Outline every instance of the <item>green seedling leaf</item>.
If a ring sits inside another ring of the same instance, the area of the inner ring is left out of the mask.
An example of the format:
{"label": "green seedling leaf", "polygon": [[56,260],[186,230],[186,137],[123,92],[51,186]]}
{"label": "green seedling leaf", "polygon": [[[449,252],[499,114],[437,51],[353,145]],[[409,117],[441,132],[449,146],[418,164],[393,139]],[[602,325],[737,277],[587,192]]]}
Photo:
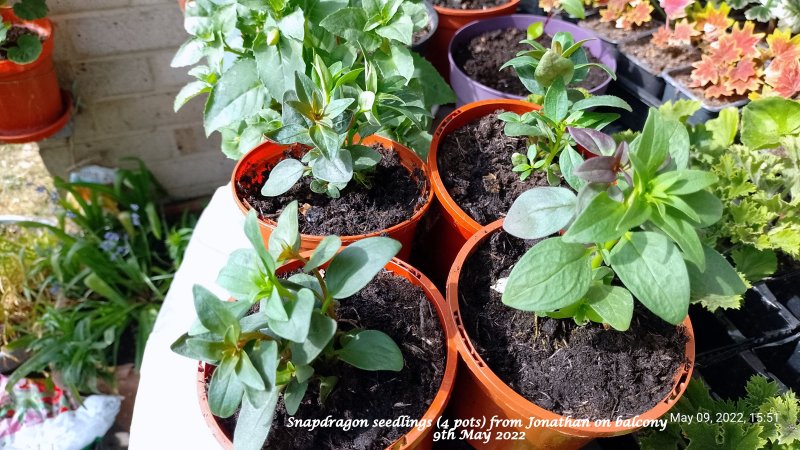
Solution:
{"label": "green seedling leaf", "polygon": [[291,343],[292,357],[292,362],[296,365],[303,365],[310,364],[322,351],[328,344],[336,333],[337,327],[336,321],[330,317],[315,310],[311,318],[310,330],[306,340],[302,343]]}
{"label": "green seedling leaf", "polygon": [[740,246],[733,250],[731,255],[736,267],[736,270],[744,275],[750,282],[756,282],[773,275],[777,269],[777,256],[774,250],[759,250],[749,246]]}
{"label": "green seedling leaf", "polygon": [[14,14],[21,19],[30,21],[45,18],[48,12],[48,7],[45,0],[19,0],[13,7]]}
{"label": "green seedling leaf", "polygon": [[337,236],[327,236],[321,241],[312,254],[309,260],[305,265],[303,269],[305,272],[309,272],[323,265],[333,258],[341,247],[341,239]]}
{"label": "green seedling leaf", "polygon": [[288,317],[288,321],[280,321],[272,319],[268,320],[269,328],[273,333],[282,338],[299,343],[303,343],[306,339],[309,333],[310,322],[315,303],[313,291],[307,289],[301,289],[297,294],[297,299],[286,304],[286,310]]}
{"label": "green seedling leaf", "polygon": [[586,299],[591,309],[607,323],[615,329],[619,331],[624,331],[629,328],[634,309],[634,303],[632,295],[627,289],[617,286],[612,286],[601,284],[593,284],[586,293]]}
{"label": "green seedling leaf", "polygon": [[600,107],[610,107],[619,108],[631,112],[632,110],[629,104],[623,100],[615,96],[609,95],[602,95],[598,96],[592,96],[588,98],[577,101],[572,106],[571,111],[577,111]]}
{"label": "green seedling leaf", "polygon": [[205,109],[204,124],[207,137],[213,132],[254,115],[264,107],[267,99],[267,93],[257,74],[255,61],[251,59],[240,59],[231,68],[224,72],[210,94]]}
{"label": "green seedling leaf", "polygon": [[715,184],[718,180],[717,176],[707,171],[686,169],[666,172],[656,177],[653,182],[656,189],[661,189],[665,192],[672,195],[684,195],[693,193],[704,189]]}
{"label": "green seedling leaf", "polygon": [[284,404],[288,415],[292,416],[297,412],[308,387],[308,382],[299,382],[293,378],[287,386],[284,395]]}
{"label": "green seedling leaf", "polygon": [[239,332],[239,327],[238,318],[225,307],[222,301],[211,292],[205,288],[199,285],[194,285],[193,289],[194,305],[199,319],[203,326],[212,332],[220,336],[224,336],[229,327],[233,327],[237,336]]}
{"label": "green seedling leaf", "polygon": [[548,236],[566,227],[574,216],[576,205],[576,195],[568,189],[556,187],[540,187],[526,191],[517,198],[512,205],[503,224],[503,228],[509,233],[522,239],[537,239]]}
{"label": "green seedling leaf", "polygon": [[234,450],[260,450],[263,446],[269,434],[280,394],[280,390],[276,389],[266,391],[260,400],[261,406],[256,406],[249,396],[245,396],[242,402],[240,412],[237,418],[236,425],[234,432]]}
{"label": "green seedling leaf", "polygon": [[246,236],[261,260],[268,273],[274,273],[276,264],[266,248],[260,230],[257,213],[251,209],[246,216],[244,230]]}
{"label": "green seedling leaf", "polygon": [[305,167],[300,161],[290,158],[280,161],[270,172],[270,174],[261,191],[262,195],[270,197],[280,196],[290,190],[300,179],[305,171]]}
{"label": "green seedling leaf", "polygon": [[699,237],[693,225],[689,221],[685,220],[676,212],[670,208],[666,208],[666,214],[662,216],[659,212],[651,216],[652,222],[668,236],[675,241],[684,253],[685,258],[695,264],[700,270],[704,270],[705,266],[705,260],[702,245]]}
{"label": "green seedling leaf", "polygon": [[550,238],[538,243],[523,256],[512,269],[502,297],[503,303],[514,308],[526,311],[554,311],[572,304],[583,296],[589,288],[592,277],[590,254],[582,244],[572,244],[564,242],[561,238]]}
{"label": "green seedling leaf", "polygon": [[664,235],[653,232],[634,232],[619,241],[612,251],[610,257],[611,267],[628,290],[652,312],[666,321],[676,325],[682,322],[688,313],[690,298],[690,282],[685,263],[676,246]]}
{"label": "green seedling leaf", "polygon": [[314,373],[314,368],[308,365],[300,365],[295,367],[295,377],[299,383],[304,383],[308,381]]}
{"label": "green seedling leaf", "polygon": [[620,237],[625,230],[621,230],[616,227],[625,215],[628,209],[625,205],[610,198],[606,192],[600,192],[591,201],[567,230],[563,237],[564,242],[571,243],[603,243]]}
{"label": "green seedling leaf", "polygon": [[260,312],[263,312],[266,317],[269,325],[269,320],[284,322],[290,319],[286,310],[278,289],[273,289],[266,299],[261,300],[260,307]]}
{"label": "green seedling leaf", "polygon": [[542,36],[544,32],[544,26],[543,22],[535,22],[528,26],[527,31],[527,39],[531,40],[535,40]]}
{"label": "green seedling leaf", "polygon": [[258,341],[250,352],[250,359],[253,365],[259,374],[267,391],[277,390],[277,371],[280,361],[278,353],[278,345],[274,340]]}
{"label": "green seedling leaf", "polygon": [[402,246],[399,242],[390,238],[382,237],[371,237],[350,245],[335,256],[328,267],[326,277],[329,293],[335,299],[347,298],[359,291],[370,282],[399,251]]}
{"label": "green seedling leaf", "polygon": [[211,412],[216,416],[222,418],[227,418],[232,416],[242,401],[244,393],[244,386],[237,375],[236,377],[235,369],[239,361],[239,356],[236,354],[232,354],[223,358],[222,362],[215,370],[212,376],[208,391],[208,401]]}
{"label": "green seedling leaf", "polygon": [[352,156],[350,152],[340,148],[336,157],[333,159],[323,156],[315,160],[312,164],[312,173],[314,177],[329,183],[347,183],[353,178],[353,167]]}
{"label": "green seedling leaf", "polygon": [[238,363],[235,369],[236,376],[238,377],[245,386],[258,390],[265,390],[265,385],[261,375],[251,361],[247,353],[248,352],[241,352]]}
{"label": "green seedling leaf", "polygon": [[691,194],[680,196],[681,204],[690,209],[691,215],[686,215],[696,223],[699,228],[704,228],[712,225],[719,221],[722,216],[723,208],[721,201],[713,194],[707,191],[703,190]]}
{"label": "green seedling leaf", "polygon": [[254,249],[240,249],[235,251],[230,255],[226,264],[221,270],[217,278],[217,284],[228,291],[233,298],[242,301],[254,301],[258,295],[266,286],[263,264],[256,253]]}
{"label": "green seedling leaf", "polygon": [[783,137],[796,134],[800,131],[800,106],[797,102],[779,97],[767,97],[748,103],[742,110],[741,140],[743,144],[754,150],[777,147]]}
{"label": "green seedling leaf", "polygon": [[343,348],[335,352],[339,359],[355,367],[363,370],[374,371],[382,370],[399,372],[403,367],[404,363],[402,353],[396,343],[389,336],[382,332],[374,330],[364,330],[354,335]]}
{"label": "green seedling leaf", "polygon": [[576,191],[580,191],[586,184],[586,182],[574,174],[574,168],[578,166],[584,162],[583,158],[571,146],[567,146],[559,155],[559,166],[565,181]]}
{"label": "green seedling leaf", "polygon": [[277,225],[270,235],[269,240],[269,252],[276,262],[280,263],[289,259],[298,254],[301,242],[301,237],[299,233],[298,216],[298,202],[295,200],[288,204],[281,213],[277,221]]}
{"label": "green seedling leaf", "polygon": [[705,245],[701,248],[704,253],[705,269],[702,269],[692,261],[688,260],[686,264],[691,284],[691,298],[696,301],[701,301],[708,296],[739,296],[745,293],[747,287],[737,272],[726,259],[726,258],[713,249]]}
{"label": "green seedling leaf", "polygon": [[28,64],[36,61],[41,54],[42,50],[42,45],[38,36],[24,35],[17,39],[16,45],[7,49],[7,58],[11,61],[17,64]]}
{"label": "green seedling leaf", "polygon": [[[543,113],[549,118],[555,121],[561,121],[566,117],[569,110],[569,101],[567,96],[567,92],[564,86],[564,81],[560,78],[556,78],[548,89],[545,95]],[[569,61],[567,60],[559,56],[563,61]],[[559,66],[558,62],[553,65]],[[544,63],[544,59],[539,67]]]}
{"label": "green seedling leaf", "polygon": [[355,145],[349,148],[353,161],[353,170],[357,172],[365,171],[374,168],[380,161],[382,157],[381,154],[369,147],[361,145]]}

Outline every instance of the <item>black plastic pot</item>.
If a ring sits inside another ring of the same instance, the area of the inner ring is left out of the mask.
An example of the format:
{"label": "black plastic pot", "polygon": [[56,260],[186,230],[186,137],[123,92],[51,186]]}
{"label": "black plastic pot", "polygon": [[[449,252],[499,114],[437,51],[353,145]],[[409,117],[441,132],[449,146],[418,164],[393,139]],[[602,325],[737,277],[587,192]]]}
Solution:
{"label": "black plastic pot", "polygon": [[[615,39],[604,36],[598,33],[595,33],[599,39],[608,44],[609,49],[618,61],[620,52],[619,51],[618,46],[624,43],[632,42],[651,35],[657,31],[658,27],[654,27],[653,29],[636,32],[631,31],[625,38],[619,39]],[[656,23],[660,26],[662,26],[664,22],[654,21]],[[579,21],[578,25],[581,25]]]}
{"label": "black plastic pot", "polygon": [[617,79],[610,84],[606,94],[618,96],[625,101],[631,106],[632,112],[623,114],[620,117],[613,125],[620,124],[622,129],[629,129],[638,130],[643,128],[650,107],[659,107],[662,103],[660,98],[651,96],[648,92],[642,89],[634,83],[618,75]]}
{"label": "black plastic pot", "polygon": [[428,13],[430,29],[419,41],[411,45],[411,50],[421,54],[423,54],[427,48],[431,38],[438,28],[439,20],[438,14],[430,2],[426,0],[424,3]]}
{"label": "black plastic pot", "polygon": [[714,106],[707,104],[705,99],[696,97],[688,88],[677,81],[674,77],[676,75],[689,72],[692,67],[684,67],[666,71],[662,73],[665,84],[664,92],[662,98],[663,102],[685,99],[695,100],[701,102],[701,109],[689,118],[688,122],[692,124],[700,124],[717,117],[720,111],[729,107],[741,107],[750,101],[745,99],[718,106]]}
{"label": "black plastic pot", "polygon": [[[619,48],[617,62],[617,78],[626,80],[624,82],[634,85],[639,92],[643,92],[652,98],[660,99],[663,95],[665,87],[665,80],[658,74],[654,74],[649,70],[644,62],[634,56],[628,54],[621,48]],[[639,40],[649,39],[649,36]]]}

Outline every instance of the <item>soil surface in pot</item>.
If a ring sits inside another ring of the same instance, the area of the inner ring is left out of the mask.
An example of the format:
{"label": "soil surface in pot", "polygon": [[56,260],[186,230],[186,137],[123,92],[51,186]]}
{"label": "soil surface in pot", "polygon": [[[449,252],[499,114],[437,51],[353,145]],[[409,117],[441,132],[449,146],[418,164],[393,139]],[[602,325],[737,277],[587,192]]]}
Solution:
{"label": "soil surface in pot", "polygon": [[[446,351],[445,338],[437,313],[421,288],[412,284],[404,278],[384,271],[359,293],[341,301],[337,308],[339,330],[346,331],[356,328],[380,330],[392,337],[403,353],[405,364],[401,372],[373,372],[357,369],[345,363],[314,363],[317,376],[338,376],[338,382],[324,404],[320,402],[318,378],[313,378],[299,409],[291,423],[281,398],[265,449],[319,450],[324,449],[348,450],[383,449],[411,430],[412,426],[372,427],[373,420],[396,419],[404,415],[414,420],[420,419],[432,402],[441,384],[446,364]],[[370,422],[368,427],[355,427],[346,432],[337,427],[318,427],[311,431],[307,427],[297,426],[304,420],[324,419],[329,416],[335,419],[365,419]],[[227,434],[232,437],[237,412],[233,419],[219,420]]]}
{"label": "soil surface in pot", "polygon": [[[427,182],[423,173],[418,169],[412,174],[403,166],[397,153],[376,144],[374,148],[384,156],[371,176],[371,189],[355,181],[351,181],[338,200],[314,192],[310,189],[311,177],[304,177],[287,192],[279,197],[266,197],[261,194],[262,185],[254,175],[245,175],[237,182],[237,196],[257,210],[261,218],[276,220],[285,205],[296,199],[300,206],[299,227],[302,234],[322,236],[333,234],[344,236],[360,235],[387,229],[411,218],[415,212],[424,205],[427,199]],[[270,171],[264,167],[262,180],[267,180]]]}
{"label": "soil surface in pot", "polygon": [[511,0],[432,0],[432,3],[436,6],[446,8],[468,10],[477,10],[493,8],[507,3]]}
{"label": "soil surface in pot", "polygon": [[671,74],[672,78],[690,92],[705,105],[713,107],[724,107],[738,101],[748,99],[747,95],[735,95],[727,97],[711,98],[705,96],[705,88],[701,87],[692,87],[691,71],[687,71]]}
{"label": "soil surface in pot", "polygon": [[[466,47],[455,49],[454,59],[458,65],[470,78],[499,91],[519,96],[525,96],[529,93],[518,77],[513,68],[500,69],[505,63],[516,56],[517,52],[531,49],[527,45],[519,43],[526,38],[526,31],[515,28],[508,28],[499,30],[488,31],[472,39]],[[570,86],[583,88],[590,90],[600,85],[608,79],[608,75],[600,69],[592,67],[584,80]],[[550,48],[552,37],[544,34],[537,41],[545,47]],[[590,62],[601,63],[598,59],[589,53],[587,48],[586,54]]]}
{"label": "soil surface in pot", "polygon": [[490,288],[500,279],[507,277],[513,265],[536,241],[523,241],[499,230],[483,243],[464,264],[459,281],[459,300],[464,326],[478,352],[497,376],[528,400],[546,409],[565,416],[591,419],[629,417],[643,413],[662,401],[672,389],[674,376],[687,362],[685,355],[687,336],[682,326],[674,327],[638,307],[629,331],[620,332],[592,323],[580,327],[569,319],[536,318],[535,314],[510,308],[501,302],[501,294]]}
{"label": "soil surface in pot", "polygon": [[34,31],[28,28],[20,26],[12,26],[7,32],[6,38],[0,47],[0,60],[7,60],[7,53],[8,49],[16,46],[19,39],[23,36],[29,35],[38,37],[41,42],[44,39]]}
{"label": "soil surface in pot", "polygon": [[653,30],[664,24],[661,22],[652,21],[644,23],[640,26],[636,26],[631,30],[626,30],[615,27],[613,23],[607,22],[601,22],[599,17],[580,21],[578,25],[582,28],[585,28],[593,32],[610,41],[618,42],[639,33]]}
{"label": "soil surface in pot", "polygon": [[654,75],[660,75],[664,70],[686,66],[701,59],[701,53],[696,47],[660,47],[651,43],[650,38],[643,39],[620,45],[620,50],[626,54],[634,57],[642,63],[644,68]]}
{"label": "soil surface in pot", "polygon": [[512,172],[511,155],[516,152],[524,154],[528,151],[525,138],[509,137],[504,134],[504,122],[496,117],[504,111],[498,110],[451,132],[440,141],[437,158],[440,176],[447,191],[459,206],[473,219],[481,224],[487,224],[505,215],[513,202],[519,195],[535,186],[548,186],[545,171],[534,171],[526,181],[521,181],[518,173]]}

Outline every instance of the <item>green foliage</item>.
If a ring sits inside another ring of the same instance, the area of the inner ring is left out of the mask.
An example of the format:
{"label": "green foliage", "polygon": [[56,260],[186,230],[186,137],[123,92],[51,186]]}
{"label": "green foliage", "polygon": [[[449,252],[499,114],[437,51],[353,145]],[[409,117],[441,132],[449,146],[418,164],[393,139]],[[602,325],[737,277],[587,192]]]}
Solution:
{"label": "green foliage", "polygon": [[[287,129],[299,125],[298,111],[286,106],[289,101],[308,103],[297,89],[296,79],[300,76],[313,80],[329,100],[354,100],[349,106],[340,101],[327,116],[336,117],[361,111],[371,126],[359,130],[385,135],[409,146],[424,155],[429,144],[431,119],[427,113],[433,105],[455,101],[453,92],[428,62],[408,50],[414,32],[428,24],[427,10],[420,1],[408,0],[335,0],[237,1],[196,0],[187,4],[184,25],[191,38],[179,49],[172,62],[173,67],[195,66],[189,73],[197,79],[186,85],[175,100],[176,111],[194,97],[207,94],[204,123],[208,135],[218,130],[222,135],[222,151],[235,160],[282,128],[281,140],[286,142],[303,137],[289,133]],[[330,129],[337,124],[324,121]]]}
{"label": "green foliage", "polygon": [[[665,431],[651,429],[639,432],[639,442],[643,450],[688,449],[748,449],[787,450],[800,446],[800,402],[792,390],[779,395],[777,384],[760,375],[754,375],[746,385],[746,396],[734,401],[713,399],[704,383],[698,379],[692,379],[683,396],[665,417],[677,419],[669,421]],[[681,415],[695,420],[680,419]]]}
{"label": "green foliage", "polygon": [[539,187],[524,193],[511,206],[503,226],[508,233],[524,239],[542,239],[562,229],[567,229],[562,236],[548,238],[535,244],[513,267],[503,292],[502,302],[512,307],[556,318],[572,317],[578,323],[589,321],[607,323],[620,331],[628,328],[634,308],[633,296],[655,314],[671,324],[678,324],[685,318],[691,301],[710,302],[714,299],[740,296],[747,288],[725,258],[712,249],[701,244],[699,231],[719,220],[720,201],[706,189],[716,183],[716,175],[687,168],[689,144],[688,134],[676,120],[662,117],[657,110],[651,110],[643,131],[629,146],[624,140],[618,144],[609,136],[592,129],[569,128],[570,136],[596,156],[574,168],[571,173],[585,182],[577,195],[567,188]]}
{"label": "green foliage", "polygon": [[[181,355],[216,365],[208,390],[209,407],[218,417],[230,417],[241,407],[234,436],[234,449],[260,449],[267,438],[278,400],[282,393],[287,412],[292,415],[296,412],[310,383],[319,383],[321,393],[330,393],[336,379],[317,372],[313,364],[320,358],[327,362],[338,360],[363,370],[376,371],[380,370],[401,371],[404,363],[401,351],[392,339],[381,331],[360,329],[340,330],[336,318],[335,299],[343,299],[356,293],[369,283],[400,249],[399,242],[383,237],[374,237],[357,242],[340,251],[341,241],[337,236],[328,236],[309,257],[300,255],[297,202],[293,202],[282,211],[266,248],[259,232],[256,213],[251,210],[245,221],[245,233],[253,247],[233,252],[216,281],[237,300],[226,303],[201,286],[194,287],[194,303],[198,318],[189,331],[172,344],[172,350]],[[280,267],[294,262],[303,268],[303,272],[282,279]],[[327,264],[324,277],[320,267]],[[256,303],[257,312],[248,313]]]}
{"label": "green foliage", "polygon": [[[741,126],[736,108],[723,109],[719,117],[701,125],[688,126],[693,150],[693,165],[716,175],[720,180],[713,188],[715,195],[721,199],[724,206],[721,220],[707,230],[706,241],[731,253],[739,269],[752,283],[770,275],[776,267],[774,252],[778,251],[800,260],[800,152],[800,106],[798,102],[775,97],[770,97],[751,102],[741,110]],[[668,103],[661,109],[674,109],[677,107]],[[742,143],[736,143],[737,129]],[[693,106],[687,102],[686,107]]]}
{"label": "green foliage", "polygon": [[[7,59],[17,64],[28,64],[33,62],[38,59],[42,51],[42,45],[39,36],[33,35],[23,35],[18,38],[14,45],[10,45],[6,40],[8,31],[12,28],[12,22],[4,22],[0,21],[0,49],[5,51]],[[14,15],[23,20],[34,20],[44,18],[48,12],[48,8],[45,0],[20,0],[12,6]],[[0,6],[6,2],[1,1]]]}
{"label": "green foliage", "polygon": [[576,150],[576,143],[567,131],[571,127],[601,129],[619,117],[616,113],[589,111],[597,107],[610,107],[631,111],[630,106],[618,97],[604,95],[593,97],[584,90],[568,87],[585,79],[591,66],[598,67],[614,78],[614,73],[601,64],[589,63],[583,45],[586,41],[575,42],[571,34],[559,31],[553,38],[552,47],[548,50],[535,40],[543,31],[543,27],[532,27],[528,30],[529,38],[521,42],[530,46],[531,50],[521,51],[501,68],[513,67],[522,82],[531,93],[528,100],[543,104],[543,110],[529,112],[521,115],[509,112],[502,113],[499,118],[506,122],[505,133],[509,136],[527,136],[529,146],[527,154],[515,153],[512,157],[513,171],[519,173],[522,180],[527,179],[534,170],[545,170],[552,186],[560,184],[559,173],[575,189],[582,187],[584,182],[572,174],[572,168],[581,164],[583,160]]}
{"label": "green foliage", "polygon": [[368,175],[380,161],[381,155],[371,148],[360,144],[361,137],[369,136],[380,130],[382,121],[404,118],[416,123],[429,115],[424,109],[404,102],[399,96],[401,92],[389,93],[394,89],[404,89],[398,78],[392,88],[378,85],[378,67],[369,62],[364,69],[366,84],[360,87],[357,78],[362,72],[343,69],[339,61],[329,67],[316,55],[313,67],[313,79],[296,72],[293,91],[286,91],[283,108],[283,124],[273,135],[276,141],[289,144],[299,142],[312,147],[301,160],[285,159],[273,168],[262,190],[262,195],[275,196],[285,193],[304,175],[310,175],[313,179],[310,189],[337,199],[342,191],[353,178],[368,185]]}
{"label": "green foliage", "polygon": [[113,381],[113,368],[117,363],[120,338],[126,330],[134,340],[135,366],[140,366],[146,340],[153,326],[160,303],[168,290],[191,231],[188,220],[171,229],[154,203],[164,195],[150,172],[140,163],[135,170],[118,169],[114,184],[109,186],[90,183],[56,180],[55,185],[62,194],[59,203],[63,211],[56,226],[32,222],[21,222],[23,226],[43,229],[52,235],[51,243],[27,270],[37,275],[37,294],[46,296],[49,304],[43,307],[42,317],[33,331],[8,344],[7,349],[26,348],[32,351],[32,357],[9,377],[15,382],[32,372],[56,372],[64,386],[76,394],[80,392],[97,392],[97,380]]}

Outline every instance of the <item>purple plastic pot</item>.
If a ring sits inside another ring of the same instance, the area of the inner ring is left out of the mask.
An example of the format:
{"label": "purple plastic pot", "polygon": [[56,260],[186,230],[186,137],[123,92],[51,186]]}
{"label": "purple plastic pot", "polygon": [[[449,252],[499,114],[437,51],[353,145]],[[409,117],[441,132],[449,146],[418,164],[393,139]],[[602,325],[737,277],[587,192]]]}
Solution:
{"label": "purple plastic pot", "polygon": [[[461,28],[454,36],[450,43],[448,54],[450,69],[450,83],[456,94],[458,106],[476,101],[501,98],[514,99],[524,99],[522,97],[502,92],[482,84],[470,78],[456,63],[454,57],[454,50],[466,46],[470,40],[486,32],[499,29],[512,28],[527,30],[528,26],[536,22],[546,22],[544,32],[551,36],[558,32],[563,31],[571,33],[576,41],[587,39],[593,39],[583,44],[586,49],[614,72],[616,71],[616,61],[612,52],[608,51],[607,45],[593,33],[581,28],[574,24],[552,18],[547,22],[548,17],[533,15],[516,14],[507,16],[486,19],[475,21]],[[612,78],[608,77],[606,81],[590,91],[592,94],[599,95],[604,93]]]}

